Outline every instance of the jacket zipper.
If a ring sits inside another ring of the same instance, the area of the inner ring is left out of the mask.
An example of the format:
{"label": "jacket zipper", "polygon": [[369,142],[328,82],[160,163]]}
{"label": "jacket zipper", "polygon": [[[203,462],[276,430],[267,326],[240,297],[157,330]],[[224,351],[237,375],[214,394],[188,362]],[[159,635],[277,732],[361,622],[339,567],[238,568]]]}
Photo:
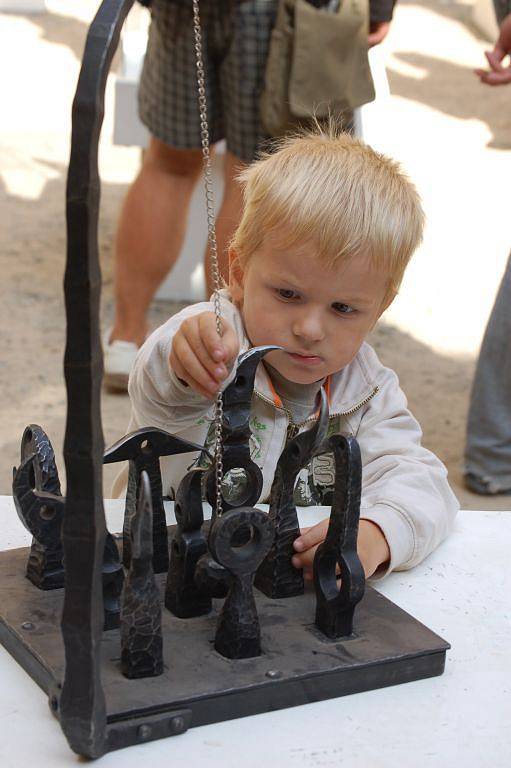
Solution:
{"label": "jacket zipper", "polygon": [[[329,420],[341,416],[348,416],[353,414],[370,401],[379,391],[379,387],[377,384],[373,390],[362,400],[350,409],[331,414],[329,414]],[[254,389],[254,394],[263,401],[271,405],[275,408],[284,412],[287,416],[290,424],[293,424],[290,411],[284,407],[275,405],[274,401],[255,390]],[[313,416],[314,417],[309,417],[303,422],[295,426],[301,427],[311,421],[315,421],[317,417]]]}
{"label": "jacket zipper", "polygon": [[[316,417],[310,417],[300,424],[296,424],[292,421],[290,411],[282,406],[278,406],[271,400],[265,396],[254,390],[255,395],[264,401],[275,407],[276,409],[284,411],[288,419],[288,424],[285,438],[282,450],[284,449],[288,442],[292,439],[299,433],[300,429],[310,422],[316,421]],[[379,391],[379,387],[376,385],[371,393],[350,409],[329,415],[329,421],[340,416],[347,416],[351,415],[357,411],[370,401]]]}
{"label": "jacket zipper", "polygon": [[295,437],[298,433],[302,425],[298,425],[289,420],[286,432],[285,442],[283,443],[285,447],[289,441]]}
{"label": "jacket zipper", "polygon": [[361,401],[350,409],[346,411],[340,412],[335,415],[340,416],[348,416],[354,413],[366,404],[377,394],[379,390],[379,386],[375,384],[373,391]]}

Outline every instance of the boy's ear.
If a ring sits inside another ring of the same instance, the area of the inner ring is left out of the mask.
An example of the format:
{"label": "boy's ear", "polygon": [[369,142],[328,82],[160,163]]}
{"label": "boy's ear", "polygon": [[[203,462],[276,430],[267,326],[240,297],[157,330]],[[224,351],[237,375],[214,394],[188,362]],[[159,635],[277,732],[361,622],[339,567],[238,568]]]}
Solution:
{"label": "boy's ear", "polygon": [[383,300],[377,317],[373,324],[372,329],[374,327],[382,315],[390,306],[393,302],[396,297],[397,293],[394,291],[389,290]]}
{"label": "boy's ear", "polygon": [[388,309],[393,302],[397,295],[398,294],[394,291],[389,290],[383,301],[381,306],[380,311],[379,317]]}
{"label": "boy's ear", "polygon": [[244,288],[243,289],[244,277],[244,271],[241,265],[239,257],[236,251],[231,247],[228,252],[229,262],[229,291],[234,301],[240,302],[243,298]]}

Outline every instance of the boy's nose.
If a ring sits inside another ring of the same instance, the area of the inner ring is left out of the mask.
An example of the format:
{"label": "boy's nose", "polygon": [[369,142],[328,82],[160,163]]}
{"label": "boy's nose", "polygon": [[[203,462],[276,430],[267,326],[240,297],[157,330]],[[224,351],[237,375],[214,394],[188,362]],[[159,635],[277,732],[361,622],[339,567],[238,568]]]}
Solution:
{"label": "boy's nose", "polygon": [[295,319],[292,330],[295,337],[300,338],[308,342],[316,342],[321,341],[324,337],[324,326],[319,315],[313,312],[307,312]]}

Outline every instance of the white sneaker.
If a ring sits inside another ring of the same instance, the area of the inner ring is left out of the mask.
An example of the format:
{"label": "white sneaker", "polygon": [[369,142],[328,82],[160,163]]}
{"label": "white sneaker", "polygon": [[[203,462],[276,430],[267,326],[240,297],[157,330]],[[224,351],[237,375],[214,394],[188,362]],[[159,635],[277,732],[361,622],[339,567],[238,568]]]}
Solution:
{"label": "white sneaker", "polygon": [[104,368],[104,381],[105,385],[111,388],[119,390],[127,391],[129,375],[134,363],[139,348],[135,343],[122,340],[115,340],[110,343],[111,328],[105,334],[103,340]]}

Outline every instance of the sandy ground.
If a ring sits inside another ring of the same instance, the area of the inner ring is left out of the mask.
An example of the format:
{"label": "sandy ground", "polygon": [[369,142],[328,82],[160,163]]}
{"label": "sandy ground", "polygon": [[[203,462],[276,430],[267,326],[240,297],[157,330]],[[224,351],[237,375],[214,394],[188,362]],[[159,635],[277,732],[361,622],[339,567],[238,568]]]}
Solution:
{"label": "sandy ground", "polygon": [[[467,403],[476,354],[510,246],[508,181],[511,176],[511,89],[483,89],[471,71],[482,64],[487,43],[470,24],[470,3],[424,0],[420,5],[401,0],[384,51],[391,92],[368,110],[366,137],[371,144],[401,160],[423,197],[428,219],[425,241],[410,267],[402,292],[371,339],[384,362],[397,370],[411,407],[424,428],[424,442],[448,465],[451,482],[465,509],[510,509],[509,497],[486,499],[469,494],[460,484]],[[11,467],[17,463],[20,437],[27,423],[38,422],[48,431],[60,458],[65,418],[65,393],[62,374],[64,323],[62,287],[65,253],[64,193],[70,129],[70,110],[86,29],[98,3],[86,0],[71,4],[63,0],[50,0],[48,13],[36,16],[0,14],[0,101],[2,108],[0,139],[0,393],[0,493],[10,493]],[[102,185],[100,244],[104,283],[102,309],[105,326],[112,314],[112,245],[120,202],[139,165],[139,150],[112,146],[112,74],[109,78],[106,115],[100,154]],[[103,426],[107,444],[124,433],[129,411],[127,396],[103,394]],[[153,324],[163,321],[176,305],[158,301],[153,310]],[[110,473],[105,478],[105,490],[110,486]]]}

